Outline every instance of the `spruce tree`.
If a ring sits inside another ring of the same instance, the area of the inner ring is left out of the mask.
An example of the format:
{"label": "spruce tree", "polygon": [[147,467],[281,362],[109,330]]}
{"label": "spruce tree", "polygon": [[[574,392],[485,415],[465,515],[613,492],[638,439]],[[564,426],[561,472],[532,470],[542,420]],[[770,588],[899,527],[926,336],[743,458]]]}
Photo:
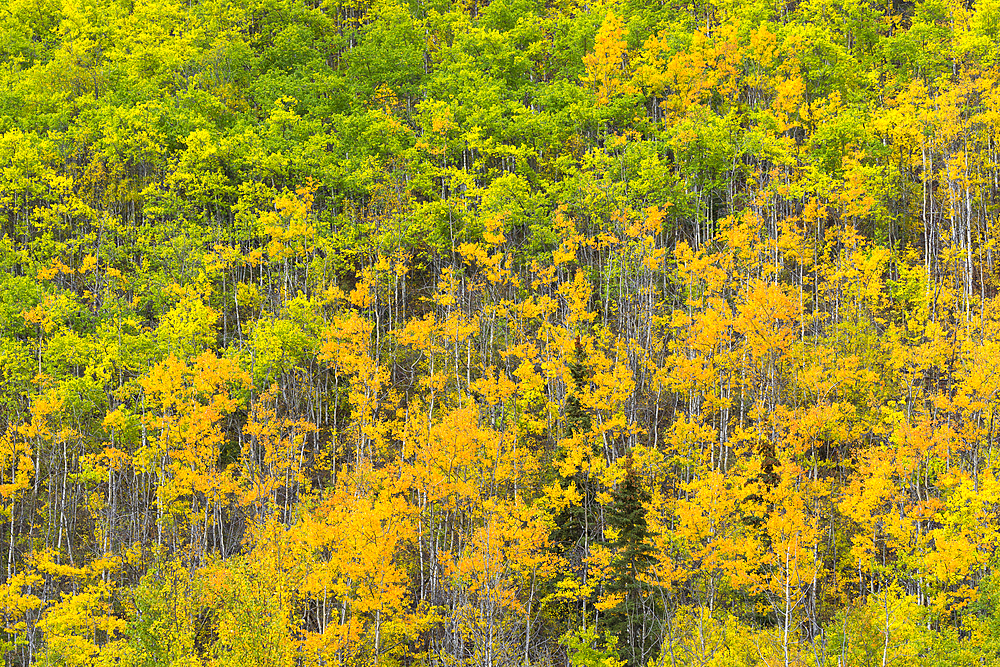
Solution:
{"label": "spruce tree", "polygon": [[[556,551],[565,558],[573,573],[581,583],[587,582],[586,558],[589,554],[589,547],[601,534],[591,508],[596,504],[597,488],[588,470],[579,470],[564,482],[564,491],[574,487],[580,500],[563,508],[555,518],[556,527],[552,534],[552,540]],[[590,416],[579,400],[586,388],[587,378],[584,348],[577,336],[574,357],[569,366],[573,384],[567,396],[566,421],[567,426],[573,436],[586,438],[591,426]],[[581,612],[587,607],[584,600],[581,604]]]}
{"label": "spruce tree", "polygon": [[587,381],[587,372],[584,364],[585,358],[585,353],[578,335],[575,344],[574,358],[569,364],[573,385],[566,399],[566,423],[569,430],[572,434],[584,433],[590,430],[591,424],[590,416],[582,406],[579,397],[584,391]]}
{"label": "spruce tree", "polygon": [[644,665],[652,645],[651,638],[653,634],[649,616],[645,608],[644,591],[647,586],[642,579],[653,563],[654,550],[650,540],[652,536],[646,520],[646,505],[650,499],[650,494],[643,487],[629,457],[626,461],[626,475],[613,494],[612,501],[606,512],[608,528],[614,529],[616,537],[612,545],[616,552],[614,571],[617,575],[606,586],[606,593],[622,597],[620,603],[606,613],[602,624],[608,631],[619,637],[619,647],[630,665]]}

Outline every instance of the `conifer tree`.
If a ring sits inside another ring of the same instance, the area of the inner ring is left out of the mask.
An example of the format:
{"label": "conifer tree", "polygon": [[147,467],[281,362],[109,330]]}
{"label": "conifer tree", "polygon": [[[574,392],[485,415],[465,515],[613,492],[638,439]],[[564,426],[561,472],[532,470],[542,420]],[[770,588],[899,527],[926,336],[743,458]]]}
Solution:
{"label": "conifer tree", "polygon": [[[590,473],[589,463],[585,463],[565,482],[564,491],[577,500],[566,505],[555,518],[556,528],[552,535],[552,542],[558,554],[565,558],[578,582],[586,587],[588,576],[586,559],[589,555],[590,546],[600,535],[600,527],[597,523],[593,509],[596,503],[597,485]],[[588,436],[591,426],[591,418],[579,399],[586,389],[587,377],[584,348],[577,336],[573,361],[569,364],[573,385],[566,400],[566,421],[573,437],[589,443]],[[586,600],[581,602],[580,613],[586,613]],[[588,454],[592,454],[588,445],[583,447]]]}
{"label": "conifer tree", "polygon": [[609,532],[614,535],[612,546],[616,554],[614,562],[614,576],[605,586],[607,595],[618,599],[619,603],[605,614],[603,624],[606,629],[619,638],[619,646],[629,665],[645,665],[653,649],[652,639],[653,631],[649,606],[653,602],[647,599],[650,589],[643,579],[655,559],[654,549],[651,542],[652,535],[647,522],[645,504],[650,501],[650,494],[644,488],[632,465],[632,458],[627,457],[625,477],[612,494],[612,501],[605,513]]}
{"label": "conifer tree", "polygon": [[573,382],[573,386],[566,399],[566,422],[569,430],[572,434],[585,433],[591,428],[591,419],[581,404],[580,397],[585,390],[587,381],[587,372],[584,364],[585,358],[585,352],[578,335],[575,341],[574,358],[568,365]]}

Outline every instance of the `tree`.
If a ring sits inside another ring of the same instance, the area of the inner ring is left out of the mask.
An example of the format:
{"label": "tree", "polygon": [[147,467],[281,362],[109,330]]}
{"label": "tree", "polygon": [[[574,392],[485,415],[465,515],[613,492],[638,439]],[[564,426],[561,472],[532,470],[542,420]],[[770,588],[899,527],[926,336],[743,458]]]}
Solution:
{"label": "tree", "polygon": [[654,546],[646,517],[650,494],[643,486],[629,456],[625,461],[625,475],[612,495],[612,500],[606,510],[607,534],[610,547],[614,550],[612,574],[604,586],[606,600],[597,606],[604,609],[601,626],[617,637],[626,662],[632,665],[644,665],[655,653],[654,638],[661,633],[655,625],[656,614],[652,610],[658,604],[654,590],[649,580],[649,571],[654,561]]}

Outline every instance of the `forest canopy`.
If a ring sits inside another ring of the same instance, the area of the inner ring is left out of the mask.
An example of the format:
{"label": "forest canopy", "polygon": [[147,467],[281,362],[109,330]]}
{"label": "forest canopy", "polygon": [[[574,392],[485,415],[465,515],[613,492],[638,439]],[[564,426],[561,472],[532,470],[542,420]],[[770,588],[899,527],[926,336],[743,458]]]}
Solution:
{"label": "forest canopy", "polygon": [[1000,658],[1000,451],[994,451],[1000,395],[1000,226],[1000,1],[747,0],[743,1],[401,0],[9,0],[0,11],[0,559],[0,651],[12,666],[563,666],[645,667],[999,664]]}

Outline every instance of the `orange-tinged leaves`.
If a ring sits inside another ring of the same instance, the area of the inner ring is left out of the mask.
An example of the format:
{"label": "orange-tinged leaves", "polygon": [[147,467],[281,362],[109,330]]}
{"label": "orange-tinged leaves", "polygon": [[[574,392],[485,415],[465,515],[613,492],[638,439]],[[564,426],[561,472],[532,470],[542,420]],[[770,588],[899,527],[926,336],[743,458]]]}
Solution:
{"label": "orange-tinged leaves", "polygon": [[627,51],[624,37],[625,27],[620,17],[609,11],[595,37],[594,51],[584,56],[584,63],[587,69],[586,81],[596,90],[598,106],[607,104],[613,97],[624,94],[630,94],[635,91],[630,84],[624,80]]}

